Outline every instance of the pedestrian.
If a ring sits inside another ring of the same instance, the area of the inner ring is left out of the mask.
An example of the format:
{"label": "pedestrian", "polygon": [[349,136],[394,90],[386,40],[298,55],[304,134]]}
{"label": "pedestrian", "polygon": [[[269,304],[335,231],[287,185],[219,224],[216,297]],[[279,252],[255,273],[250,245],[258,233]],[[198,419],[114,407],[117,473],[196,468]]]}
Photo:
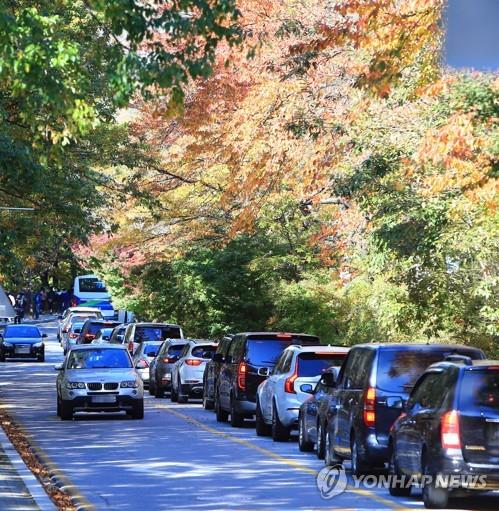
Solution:
{"label": "pedestrian", "polygon": [[39,291],[35,294],[34,299],[34,319],[37,320],[39,319],[42,305],[42,296],[41,291]]}
{"label": "pedestrian", "polygon": [[42,287],[40,292],[41,292],[42,301],[42,305],[41,309],[42,313],[46,313],[47,311],[47,294],[44,288]]}
{"label": "pedestrian", "polygon": [[20,324],[21,323],[25,313],[25,307],[26,303],[25,300],[24,293],[20,292],[16,298],[15,307],[16,316],[14,320],[14,323]]}
{"label": "pedestrian", "polygon": [[50,288],[47,294],[47,296],[48,312],[52,314],[54,312],[54,308],[57,294],[56,296],[55,288]]}

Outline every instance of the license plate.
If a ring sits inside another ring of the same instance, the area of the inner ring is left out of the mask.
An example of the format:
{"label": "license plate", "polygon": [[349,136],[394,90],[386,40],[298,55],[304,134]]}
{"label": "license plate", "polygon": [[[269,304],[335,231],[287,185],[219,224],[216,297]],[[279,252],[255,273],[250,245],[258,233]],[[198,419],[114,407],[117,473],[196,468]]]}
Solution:
{"label": "license plate", "polygon": [[19,346],[15,348],[15,352],[18,354],[30,354],[30,347]]}
{"label": "license plate", "polygon": [[115,403],[117,398],[113,395],[103,395],[101,396],[92,396],[92,402],[95,403]]}

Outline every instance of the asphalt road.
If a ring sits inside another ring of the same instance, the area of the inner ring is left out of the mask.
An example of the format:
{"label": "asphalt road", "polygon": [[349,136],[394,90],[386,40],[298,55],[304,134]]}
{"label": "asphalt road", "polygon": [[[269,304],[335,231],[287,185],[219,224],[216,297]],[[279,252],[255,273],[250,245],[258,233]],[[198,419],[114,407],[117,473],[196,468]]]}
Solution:
{"label": "asphalt road", "polygon": [[[387,490],[349,487],[344,493],[328,500],[322,498],[316,484],[316,473],[325,466],[314,455],[300,453],[295,438],[287,443],[274,443],[271,439],[256,437],[253,423],[248,422],[245,428],[235,429],[226,424],[218,424],[213,413],[204,411],[199,403],[173,404],[167,399],[158,400],[147,396],[144,421],[133,420],[120,415],[87,415],[70,422],[61,422],[56,415],[55,372],[52,365],[62,360],[62,351],[55,339],[55,323],[40,325],[50,335],[46,347],[46,363],[10,362],[0,365],[0,405],[6,405],[60,470],[64,472],[97,511],[213,510],[218,509],[254,510],[365,509],[377,510],[406,509],[424,509],[417,492],[411,498],[396,499],[389,496]],[[451,500],[452,509],[499,509],[499,497],[494,495]]]}

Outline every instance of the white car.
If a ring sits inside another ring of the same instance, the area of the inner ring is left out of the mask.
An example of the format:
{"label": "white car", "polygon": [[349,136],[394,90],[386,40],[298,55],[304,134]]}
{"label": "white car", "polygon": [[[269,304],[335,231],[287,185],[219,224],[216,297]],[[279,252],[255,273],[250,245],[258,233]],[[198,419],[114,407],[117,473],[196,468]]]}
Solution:
{"label": "white car", "polygon": [[291,431],[298,427],[298,418],[300,406],[309,396],[324,371],[330,366],[341,366],[348,348],[335,346],[303,346],[293,345],[285,349],[278,360],[271,375],[259,385],[257,392],[256,415],[256,426],[258,435],[271,434],[275,441],[285,441],[289,439]]}
{"label": "white car", "polygon": [[202,398],[203,388],[203,378],[207,362],[211,359],[217,348],[218,344],[214,342],[199,340],[189,340],[185,346],[178,360],[173,366],[171,372],[171,392],[170,397],[172,402],[186,403],[189,397],[198,398]]}
{"label": "white car", "polygon": [[139,345],[133,357],[134,366],[142,379],[145,387],[149,387],[149,381],[150,373],[149,368],[151,363],[156,356],[163,342],[164,341],[145,341]]}
{"label": "white car", "polygon": [[75,412],[111,412],[124,411],[135,419],[142,419],[144,415],[144,401],[142,380],[134,368],[131,358],[125,346],[106,344],[96,345],[88,344],[74,346],[69,352],[64,362],[55,366],[58,373],[56,384],[57,392],[57,415],[63,420],[71,420]]}

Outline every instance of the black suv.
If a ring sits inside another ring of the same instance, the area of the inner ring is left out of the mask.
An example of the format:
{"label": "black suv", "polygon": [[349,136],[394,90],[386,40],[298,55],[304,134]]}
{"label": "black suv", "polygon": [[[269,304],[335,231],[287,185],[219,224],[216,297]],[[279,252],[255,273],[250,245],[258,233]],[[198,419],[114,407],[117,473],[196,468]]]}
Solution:
{"label": "black suv", "polygon": [[[453,361],[443,362],[431,366],[418,380],[405,407],[405,412],[396,422],[391,430],[390,443],[392,454],[390,469],[393,474],[412,476],[426,475],[422,481],[424,505],[429,508],[441,508],[446,507],[450,492],[461,488],[463,484],[468,491],[477,490],[497,489],[499,482],[499,361],[476,361],[463,357],[452,357]],[[411,491],[411,484],[392,485],[389,492],[395,496],[408,496]]]}
{"label": "black suv", "polygon": [[230,413],[230,422],[233,427],[240,426],[245,418],[254,416],[256,409],[256,392],[259,384],[267,378],[284,349],[292,344],[301,345],[320,345],[319,337],[305,334],[261,332],[259,333],[242,333],[235,335],[220,370],[215,393],[215,409],[217,421],[222,422],[226,421]]}
{"label": "black suv", "polygon": [[216,351],[212,359],[207,363],[204,374],[203,381],[203,407],[207,410],[211,410],[214,408],[215,394],[219,373],[226,356],[229,350],[231,342],[234,336],[232,335],[226,335],[219,343]]}
{"label": "black suv", "polygon": [[87,344],[92,342],[96,335],[101,329],[108,328],[113,328],[119,325],[120,323],[116,321],[109,321],[90,318],[85,321],[82,327],[80,334],[77,340],[77,344]]}
{"label": "black suv", "polygon": [[340,372],[335,391],[336,402],[328,411],[326,430],[326,459],[328,463],[334,463],[346,459],[351,459],[352,473],[357,476],[374,468],[382,468],[389,459],[389,429],[400,414],[403,406],[417,379],[431,364],[442,361],[452,355],[463,355],[473,359],[485,359],[484,353],[480,350],[471,347],[437,344],[416,344],[374,343],[354,346],[349,352]]}

